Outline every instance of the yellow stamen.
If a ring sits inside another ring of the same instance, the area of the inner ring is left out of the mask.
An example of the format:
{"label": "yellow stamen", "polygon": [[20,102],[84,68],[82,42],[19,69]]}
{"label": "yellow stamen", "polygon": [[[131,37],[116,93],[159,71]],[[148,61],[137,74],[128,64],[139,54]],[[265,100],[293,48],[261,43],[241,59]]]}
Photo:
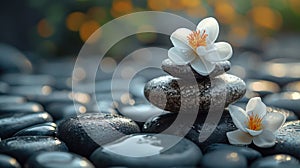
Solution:
{"label": "yellow stamen", "polygon": [[251,114],[250,116],[249,114],[249,119],[247,123],[248,129],[257,131],[262,129],[262,118],[260,118],[256,113],[255,115]]}
{"label": "yellow stamen", "polygon": [[206,38],[208,37],[208,33],[207,35],[205,29],[202,34],[200,34],[200,30],[196,31],[194,31],[190,34],[189,35],[187,38],[188,38],[188,41],[191,47],[192,47],[195,51],[197,47],[201,46],[205,46],[207,45],[206,42]]}

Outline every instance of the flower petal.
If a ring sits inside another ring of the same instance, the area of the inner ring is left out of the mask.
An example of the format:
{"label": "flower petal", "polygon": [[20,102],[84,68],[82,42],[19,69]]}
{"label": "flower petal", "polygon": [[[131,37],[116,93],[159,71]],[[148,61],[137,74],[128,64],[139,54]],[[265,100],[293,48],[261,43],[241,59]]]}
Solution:
{"label": "flower petal", "polygon": [[246,145],[251,144],[253,137],[246,133],[240,130],[237,130],[229,132],[226,133],[228,140],[231,143],[229,144],[240,145]]}
{"label": "flower petal", "polygon": [[236,127],[245,132],[247,132],[246,129],[246,123],[248,119],[248,117],[243,109],[237,106],[231,105],[229,105],[228,109],[233,121],[236,126]]}
{"label": "flower petal", "polygon": [[174,31],[171,35],[170,39],[173,45],[178,48],[188,49],[192,49],[189,44],[188,39],[189,34],[193,33],[192,32],[192,31],[186,28],[181,28],[177,29],[175,32]]}
{"label": "flower petal", "polygon": [[230,59],[233,53],[233,52],[232,48],[230,44],[225,42],[217,42],[219,43],[215,43],[213,48],[207,51],[207,53],[204,57],[207,61],[214,62],[226,61],[226,60]]}
{"label": "flower petal", "polygon": [[274,132],[278,130],[285,122],[286,118],[286,116],[280,113],[276,112],[269,112],[271,113],[267,113],[265,117],[264,117],[262,122],[263,126],[264,131],[265,130],[268,130],[272,132]]}
{"label": "flower petal", "polygon": [[196,57],[191,63],[192,68],[201,75],[206,76],[210,74],[214,69],[215,68],[215,64],[213,64],[205,60],[198,57]]}
{"label": "flower petal", "polygon": [[201,34],[205,29],[206,33],[207,35],[208,33],[207,42],[209,44],[211,44],[215,42],[218,36],[219,32],[219,25],[216,19],[212,17],[208,17],[210,18],[206,18],[201,21],[200,22],[197,26],[197,30],[200,30]]}
{"label": "flower petal", "polygon": [[260,135],[263,131],[264,130],[257,130],[259,131],[253,130],[246,128],[247,132],[252,136],[256,136]]}
{"label": "flower petal", "polygon": [[262,102],[260,97],[253,97],[255,98],[251,98],[248,103],[246,107],[246,111],[248,115],[252,114],[253,115],[258,115],[259,118],[263,118],[266,114],[266,105]]}
{"label": "flower petal", "polygon": [[264,129],[263,133],[258,136],[254,137],[253,141],[255,145],[259,147],[266,148],[274,146],[275,144],[276,137],[275,136],[271,131],[265,130]]}
{"label": "flower petal", "polygon": [[170,59],[171,60],[178,65],[184,65],[189,63],[193,60],[195,59],[196,55],[195,55],[193,50],[187,49],[182,49],[174,47],[172,47],[172,48],[168,50],[168,56]]}

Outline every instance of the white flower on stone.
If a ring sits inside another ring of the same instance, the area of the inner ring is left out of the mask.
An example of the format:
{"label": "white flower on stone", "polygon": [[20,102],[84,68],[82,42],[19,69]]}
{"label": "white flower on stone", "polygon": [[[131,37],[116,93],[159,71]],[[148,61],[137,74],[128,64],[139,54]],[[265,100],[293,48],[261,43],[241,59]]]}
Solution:
{"label": "white flower on stone", "polygon": [[253,142],[256,146],[264,148],[272,147],[275,143],[275,137],[274,132],[278,130],[284,123],[286,119],[285,115],[279,113],[273,112],[267,113],[266,109],[266,105],[262,102],[260,97],[256,97],[250,99],[246,107],[246,111],[239,107],[232,105],[229,106],[229,111],[231,116],[234,123],[238,129],[231,132],[227,132],[227,138],[231,144],[240,145],[247,145]]}
{"label": "white flower on stone", "polygon": [[190,63],[193,69],[203,76],[207,76],[214,70],[216,61],[217,62],[225,61],[231,58],[233,52],[230,44],[226,42],[219,42],[215,43],[219,33],[219,24],[215,18],[210,17],[202,20],[197,26],[196,31],[192,31],[186,28],[180,28],[173,32],[170,38],[172,43],[173,43],[174,47],[170,48],[168,52],[168,56],[172,61],[178,65],[184,65]]}

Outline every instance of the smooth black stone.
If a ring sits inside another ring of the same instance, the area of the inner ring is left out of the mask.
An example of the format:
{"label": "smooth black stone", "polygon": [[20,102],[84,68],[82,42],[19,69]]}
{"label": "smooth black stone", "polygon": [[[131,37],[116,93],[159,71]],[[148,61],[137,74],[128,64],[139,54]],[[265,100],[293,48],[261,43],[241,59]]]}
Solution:
{"label": "smooth black stone", "polygon": [[0,106],[4,104],[4,105],[7,104],[25,103],[26,101],[26,99],[24,97],[20,96],[4,95],[0,95]]}
{"label": "smooth black stone", "polygon": [[100,147],[94,151],[90,157],[90,160],[98,167],[122,166],[127,167],[188,167],[197,166],[202,156],[202,152],[195,144],[188,140],[184,138],[171,135],[161,134],[135,134],[126,136],[113,142]]}
{"label": "smooth black stone", "polygon": [[9,90],[9,85],[7,83],[0,81],[0,94],[6,94]]}
{"label": "smooth black stone", "polygon": [[12,113],[27,112],[39,112],[44,111],[44,109],[42,105],[38,103],[32,102],[26,102],[24,103],[19,103],[1,104],[0,107],[0,115]]}
{"label": "smooth black stone", "polygon": [[94,168],[94,166],[85,158],[73,153],[62,152],[56,151],[52,151],[54,152],[41,152],[30,157],[27,162],[26,164],[26,168]]}
{"label": "smooth black stone", "polygon": [[[228,111],[224,110],[221,118],[216,128],[212,133],[209,138],[202,142],[199,141],[199,136],[203,127],[204,122],[207,114],[203,113],[199,113],[194,123],[195,124],[190,125],[190,124],[186,122],[191,120],[188,114],[184,115],[179,121],[178,119],[178,125],[175,130],[168,131],[168,134],[184,136],[188,139],[192,141],[196,144],[202,149],[205,149],[208,145],[216,143],[228,143],[226,132],[232,131],[237,129],[232,121],[232,119]],[[151,133],[159,133],[164,131],[172,125],[176,118],[177,118],[178,114],[174,113],[168,113],[157,116],[153,117],[144,124],[142,132]],[[180,135],[187,130],[189,132],[185,135]],[[213,123],[207,122],[208,125]],[[205,128],[208,129],[210,128]]]}
{"label": "smooth black stone", "polygon": [[276,93],[280,91],[280,89],[279,85],[274,82],[269,81],[265,80],[261,80],[249,79],[246,81],[247,91],[251,91],[256,93],[260,96],[258,97],[263,97],[269,94],[271,94]]}
{"label": "smooth black stone", "polygon": [[283,90],[286,91],[296,92],[300,92],[300,81],[294,81],[296,82],[292,82],[283,87]]}
{"label": "smooth black stone", "polygon": [[50,86],[54,85],[55,81],[56,80],[52,77],[48,75],[34,74],[20,74],[16,73],[14,74],[6,74],[1,76],[0,79],[6,82],[10,85],[50,85]]}
{"label": "smooth black stone", "polygon": [[18,163],[16,159],[11,157],[11,156],[0,154],[0,167],[3,168],[21,168],[20,164]]}
{"label": "smooth black stone", "polygon": [[204,152],[207,153],[219,150],[228,150],[230,151],[239,153],[245,156],[245,158],[249,161],[247,162],[251,162],[263,156],[257,151],[251,148],[246,147],[242,147],[225,144],[217,143],[216,144],[212,144],[207,147]]}
{"label": "smooth black stone", "polygon": [[70,118],[61,122],[58,126],[58,132],[57,134],[60,139],[66,143],[70,150],[72,152],[80,154],[80,155],[88,157],[97,147],[115,140],[126,135],[140,132],[138,125],[132,120],[118,115],[114,115],[97,113],[88,113],[79,115],[75,118]]}
{"label": "smooth black stone", "polygon": [[279,155],[275,155],[262,158],[254,162],[251,166],[251,168],[293,168],[300,167],[300,162],[295,158],[289,155],[281,154],[277,154]]}
{"label": "smooth black stone", "polygon": [[197,79],[209,78],[217,76],[222,74],[230,70],[231,65],[229,61],[219,62],[221,63],[216,63],[216,67],[215,68],[209,76],[203,76],[201,75],[192,68],[189,64],[185,65],[178,65],[173,62],[169,59],[165,59],[162,63],[162,64],[161,68],[166,72],[172,76],[175,77],[186,79],[196,78]]}
{"label": "smooth black stone", "polygon": [[259,73],[257,73],[257,78],[260,79],[272,81],[280,85],[281,86],[283,86],[291,82],[292,82],[296,81],[300,79],[300,71],[296,70],[300,65],[299,61],[300,61],[299,59],[285,58],[279,58],[268,61],[261,65],[261,68],[257,68],[259,69]]}
{"label": "smooth black stone", "polygon": [[51,87],[47,85],[32,85],[28,86],[12,86],[9,91],[9,94],[14,95],[18,95],[27,97],[34,96],[45,95],[49,95],[52,91],[52,87]]}
{"label": "smooth black stone", "polygon": [[227,106],[232,103],[243,97],[246,90],[246,86],[244,82],[239,78],[235,76],[227,74],[223,74],[214,78],[197,81],[193,82],[189,80],[180,79],[169,76],[164,76],[156,78],[148,82],[145,86],[144,92],[145,96],[149,102],[158,107],[165,110],[172,112],[177,112],[182,111],[184,112],[201,110],[204,111],[209,109],[213,106],[218,105]]}
{"label": "smooth black stone", "polygon": [[[14,136],[53,136],[53,138],[56,134],[56,127],[50,126],[47,124],[48,125],[42,124],[37,124],[39,125],[35,125],[21,130],[14,134]],[[56,125],[54,122],[52,125]]]}
{"label": "smooth black stone", "polygon": [[281,108],[293,111],[299,118],[300,116],[300,105],[299,107],[300,101],[300,92],[280,92],[282,93],[273,94],[269,95],[264,98],[264,103],[267,105]]}
{"label": "smooth black stone", "polygon": [[295,157],[300,160],[300,120],[296,120],[298,121],[291,121],[284,124],[275,134],[276,138],[276,145],[270,148],[259,148],[253,145],[253,144],[250,146],[264,155],[284,154],[287,154]]}
{"label": "smooth black stone", "polygon": [[55,119],[53,120],[59,120],[66,119],[71,117],[75,117],[78,115],[76,114],[81,114],[86,113],[87,110],[85,106],[77,103],[76,104],[72,103],[51,103],[45,107],[46,111]]}
{"label": "smooth black stone", "polygon": [[224,150],[218,150],[208,153],[204,155],[201,161],[201,167],[206,168],[247,168],[247,161],[244,155],[241,154],[237,152],[234,152],[230,150],[222,149]]}
{"label": "smooth black stone", "polygon": [[16,48],[12,46],[5,44],[1,43],[3,44],[0,44],[0,74],[9,73],[31,73],[32,71],[32,64],[29,59],[25,57],[25,55]]}
{"label": "smooth black stone", "polygon": [[49,122],[53,121],[52,117],[46,112],[26,112],[20,113],[22,112],[18,113],[1,116],[0,119],[0,137],[3,139],[10,137],[17,132],[25,128],[33,125],[42,123]]}
{"label": "smooth black stone", "polygon": [[32,96],[28,98],[31,101],[38,102],[43,105],[46,106],[52,103],[72,103],[74,102],[79,103],[84,105],[90,103],[90,100],[91,98],[89,94],[79,92],[73,93],[70,91],[55,91],[48,95]]}
{"label": "smooth black stone", "polygon": [[14,137],[7,139],[4,140],[0,142],[0,153],[3,153],[12,156],[18,160],[21,164],[24,164],[28,158],[32,155],[42,151],[68,151],[68,149],[64,142],[63,142],[58,139],[53,137],[43,136],[20,136],[18,137]]}

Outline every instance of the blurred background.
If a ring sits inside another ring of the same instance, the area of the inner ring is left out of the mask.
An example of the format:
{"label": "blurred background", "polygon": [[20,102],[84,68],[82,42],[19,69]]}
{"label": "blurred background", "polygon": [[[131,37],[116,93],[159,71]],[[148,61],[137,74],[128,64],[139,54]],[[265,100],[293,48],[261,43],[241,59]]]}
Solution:
{"label": "blurred background", "polygon": [[[102,25],[117,17],[133,12],[149,10],[161,11],[165,11],[179,15],[191,20],[196,24],[203,18],[209,16],[213,16],[218,19],[222,27],[222,34],[220,38],[231,42],[234,46],[238,46],[246,44],[249,46],[255,46],[255,41],[262,42],[261,40],[270,41],[272,37],[288,33],[298,33],[300,30],[300,0],[245,0],[241,1],[231,0],[140,0],[101,0],[96,1],[92,0],[41,1],[35,0],[24,0],[22,1],[12,0],[2,2],[0,13],[0,19],[1,23],[0,32],[0,42],[14,46],[20,50],[33,52],[41,57],[59,57],[69,55],[77,55],[82,45],[92,33]],[[145,44],[149,44],[154,43],[161,39],[157,36],[152,34],[146,35],[136,35],[136,41]],[[167,37],[166,44],[169,45]],[[257,44],[257,48],[262,47]]]}

